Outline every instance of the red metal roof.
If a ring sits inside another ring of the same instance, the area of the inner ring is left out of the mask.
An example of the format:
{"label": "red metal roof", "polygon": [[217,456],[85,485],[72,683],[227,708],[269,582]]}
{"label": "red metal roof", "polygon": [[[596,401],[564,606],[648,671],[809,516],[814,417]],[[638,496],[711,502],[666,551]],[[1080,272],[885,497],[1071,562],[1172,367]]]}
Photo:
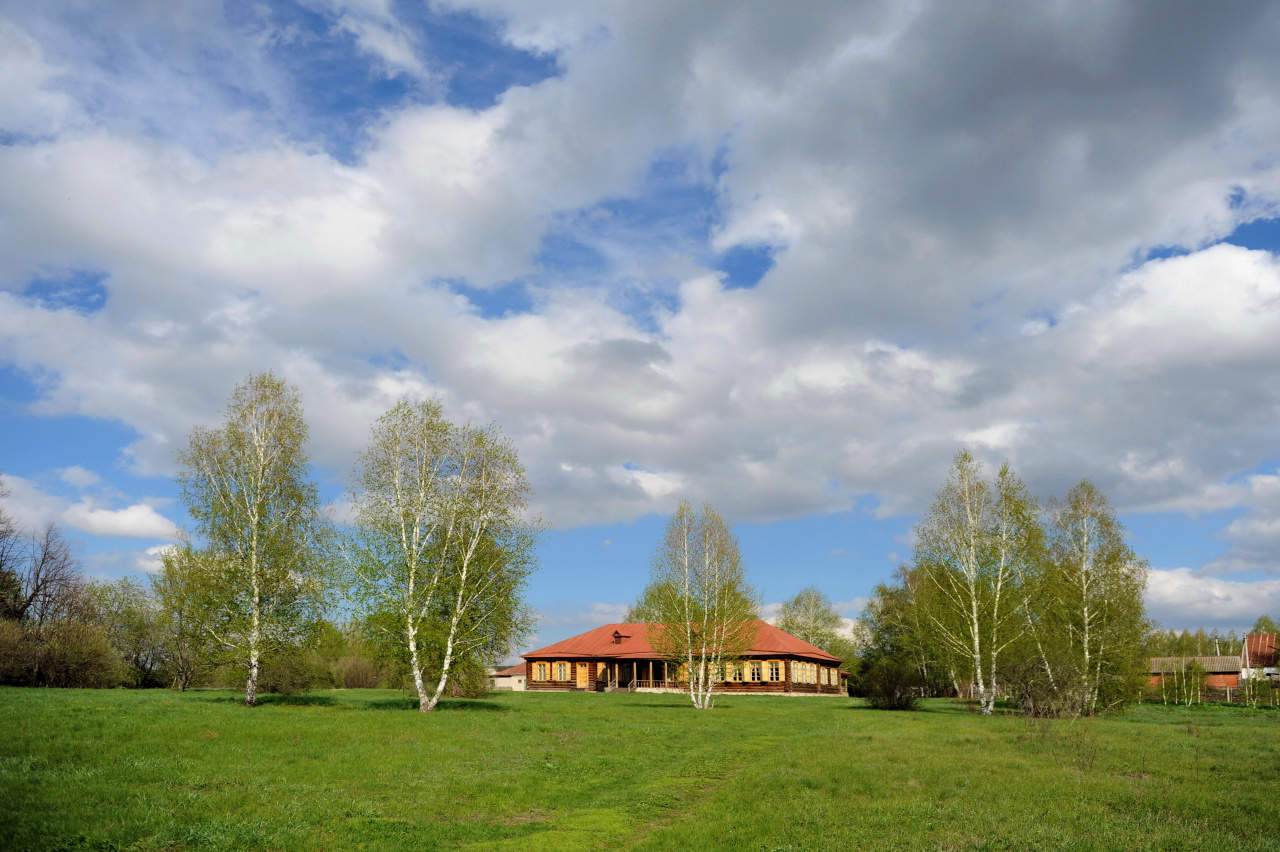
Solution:
{"label": "red metal roof", "polygon": [[493,677],[506,677],[510,676],[523,677],[527,675],[527,663],[523,662],[522,663],[494,673]]}
{"label": "red metal roof", "polygon": [[[538,658],[576,659],[580,658],[603,659],[658,659],[649,641],[650,631],[660,626],[646,623],[621,623],[605,625],[551,645],[523,654],[524,659]],[[838,663],[840,659],[761,620],[755,620],[757,634],[755,642],[743,656],[793,656]],[[615,643],[615,633],[620,641]]]}
{"label": "red metal roof", "polygon": [[1246,634],[1242,656],[1242,664],[1251,667],[1270,667],[1277,666],[1278,647],[1280,649],[1280,634],[1272,633]]}

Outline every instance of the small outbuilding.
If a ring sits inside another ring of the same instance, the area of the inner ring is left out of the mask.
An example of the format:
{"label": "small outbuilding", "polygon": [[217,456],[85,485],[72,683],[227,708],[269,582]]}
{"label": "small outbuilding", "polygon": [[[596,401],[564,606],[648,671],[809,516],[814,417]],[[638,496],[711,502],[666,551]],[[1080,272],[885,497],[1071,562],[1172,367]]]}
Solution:
{"label": "small outbuilding", "polygon": [[527,663],[522,663],[496,672],[491,675],[489,681],[489,689],[497,691],[526,691]]}
{"label": "small outbuilding", "polygon": [[1185,656],[1151,658],[1150,685],[1154,687],[1159,686],[1164,679],[1175,679],[1185,677],[1187,673],[1197,667],[1205,673],[1205,687],[1209,689],[1238,689],[1241,676],[1241,658],[1232,656]]}

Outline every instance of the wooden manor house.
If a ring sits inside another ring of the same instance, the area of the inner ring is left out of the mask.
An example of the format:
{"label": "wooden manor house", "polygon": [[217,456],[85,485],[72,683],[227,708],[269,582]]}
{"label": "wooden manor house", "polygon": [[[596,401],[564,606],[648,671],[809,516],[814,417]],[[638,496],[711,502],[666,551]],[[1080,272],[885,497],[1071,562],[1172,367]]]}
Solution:
{"label": "wooden manor house", "polygon": [[[650,637],[661,626],[647,623],[608,624],[523,655],[527,677],[525,688],[530,691],[673,691],[688,687],[679,665],[665,660],[651,646]],[[744,694],[845,695],[840,659],[761,620],[755,620],[756,640],[739,658],[725,663],[717,674],[716,692]]]}

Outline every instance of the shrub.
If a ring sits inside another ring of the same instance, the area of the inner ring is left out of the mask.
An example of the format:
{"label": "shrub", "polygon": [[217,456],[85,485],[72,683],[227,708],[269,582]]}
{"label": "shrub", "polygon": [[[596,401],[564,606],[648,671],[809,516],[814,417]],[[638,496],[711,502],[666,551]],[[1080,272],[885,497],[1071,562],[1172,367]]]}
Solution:
{"label": "shrub", "polygon": [[381,682],[379,675],[374,666],[368,659],[358,656],[346,656],[339,660],[333,667],[334,678],[344,689],[351,689],[378,688]]}
{"label": "shrub", "polygon": [[102,688],[122,685],[126,675],[105,632],[97,625],[79,622],[62,622],[47,628],[39,649],[38,684],[47,686],[66,688]]}
{"label": "shrub", "polygon": [[916,666],[906,659],[898,657],[883,657],[871,662],[862,674],[859,690],[873,708],[888,710],[914,710],[918,708],[924,686],[924,680]]}
{"label": "shrub", "polygon": [[259,693],[294,694],[317,688],[331,688],[335,683],[325,661],[317,653],[291,649],[278,652],[262,663],[259,680]]}
{"label": "shrub", "polygon": [[460,665],[451,672],[445,693],[448,697],[461,698],[484,698],[488,697],[489,677],[484,667],[473,663]]}
{"label": "shrub", "polygon": [[15,619],[0,619],[0,685],[25,685],[29,682],[31,662],[30,655],[30,647],[22,625]]}

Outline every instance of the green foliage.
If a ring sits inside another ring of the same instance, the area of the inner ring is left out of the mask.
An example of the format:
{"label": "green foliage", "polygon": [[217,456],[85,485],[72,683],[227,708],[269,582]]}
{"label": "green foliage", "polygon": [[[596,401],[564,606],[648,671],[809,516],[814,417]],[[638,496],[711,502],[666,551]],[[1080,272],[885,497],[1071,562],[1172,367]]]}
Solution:
{"label": "green foliage", "polygon": [[30,650],[23,626],[17,619],[0,618],[0,686],[19,686],[28,684],[30,674]]}
{"label": "green foliage", "polygon": [[225,654],[225,647],[214,640],[215,629],[221,619],[224,590],[217,584],[218,572],[210,568],[209,563],[217,558],[216,554],[198,551],[187,546],[166,548],[162,553],[162,567],[159,574],[151,578],[151,590],[158,613],[158,630],[168,654],[167,685],[182,691],[200,684]]}
{"label": "green foliage", "polygon": [[1258,618],[1250,632],[1255,634],[1262,633],[1275,633],[1280,632],[1280,628],[1272,618],[1268,615],[1264,614]]}
{"label": "green foliage", "polygon": [[1144,639],[1150,628],[1142,599],[1146,588],[1147,566],[1123,540],[1123,528],[1105,497],[1087,479],[1072,488],[1062,500],[1051,501],[1048,515],[1049,561],[1052,579],[1044,621],[1047,633],[1066,649],[1058,673],[1059,691],[1071,696],[1080,713],[1091,713],[1137,700],[1143,687],[1148,659],[1143,654]]}
{"label": "green foliage", "polygon": [[918,667],[905,657],[897,656],[882,656],[868,663],[859,680],[859,692],[871,707],[884,710],[913,710],[918,709],[926,685]]}
{"label": "green foliage", "polygon": [[1181,631],[1154,629],[1149,632],[1144,643],[1144,656],[1151,657],[1198,656],[1239,656],[1243,648],[1243,639],[1233,631],[1223,634],[1216,629],[1207,632],[1201,628],[1193,632],[1186,630]]}
{"label": "green foliage", "polygon": [[948,688],[958,693],[973,690],[984,713],[993,713],[997,696],[1015,697],[1029,716],[1091,714],[1130,703],[1141,695],[1146,679],[1150,628],[1143,606],[1147,567],[1123,541],[1123,529],[1102,493],[1084,480],[1060,500],[1051,500],[1043,515],[1007,464],[992,482],[982,478],[980,465],[962,452],[929,513],[920,523],[913,563],[902,568],[894,583],[877,587],[862,620],[872,637],[862,654],[865,667],[882,658],[913,663],[929,695]]}
{"label": "green foliage", "polygon": [[101,688],[122,685],[128,676],[110,643],[108,636],[97,624],[74,621],[61,621],[48,626],[37,641],[33,635],[34,631],[28,630],[29,654],[37,655],[39,660],[38,676],[34,685],[63,688]]}
{"label": "green foliage", "polygon": [[277,649],[298,645],[305,626],[314,622],[326,603],[326,530],[305,449],[308,434],[297,389],[270,373],[252,374],[232,392],[221,429],[193,428],[188,447],[177,454],[180,468],[176,480],[182,500],[192,519],[196,536],[203,540],[201,590],[205,608],[204,624],[211,637],[244,660],[247,668],[245,703],[255,705],[259,661]]}
{"label": "green foliage", "polygon": [[532,629],[535,617],[522,601],[528,578],[535,568],[541,522],[526,518],[530,487],[513,445],[493,426],[455,425],[446,419],[438,399],[414,404],[401,401],[375,423],[368,446],[358,459],[351,499],[356,515],[344,545],[348,589],[379,644],[391,640],[404,650],[383,648],[380,653],[413,680],[422,711],[430,711],[449,690],[450,678],[506,656]]}
{"label": "green foliage", "polygon": [[815,587],[807,587],[781,605],[775,624],[779,628],[845,661],[852,661],[858,653],[857,643],[845,634],[846,628],[845,622],[824,593]]}
{"label": "green foliage", "polygon": [[637,607],[652,615],[657,628],[648,635],[656,654],[682,667],[694,708],[708,710],[714,705],[715,674],[724,662],[737,659],[755,642],[759,609],[758,592],[748,584],[737,540],[722,516],[708,504],[695,511],[688,500],[681,500],[665,531],[651,563],[650,580]]}
{"label": "green foliage", "polygon": [[134,579],[126,577],[110,583],[96,582],[89,585],[87,592],[95,623],[104,631],[124,672],[125,685],[132,687],[166,686],[169,681],[169,649],[166,644],[160,608],[144,587]]}
{"label": "green foliage", "polygon": [[920,621],[926,625],[935,665],[972,684],[984,715],[993,712],[1002,655],[1028,627],[1026,604],[1044,537],[1036,516],[1036,504],[1008,464],[1003,465],[993,481],[984,477],[982,466],[966,451],[960,451],[929,511],[917,526],[914,566],[921,580],[913,603],[920,611]]}

